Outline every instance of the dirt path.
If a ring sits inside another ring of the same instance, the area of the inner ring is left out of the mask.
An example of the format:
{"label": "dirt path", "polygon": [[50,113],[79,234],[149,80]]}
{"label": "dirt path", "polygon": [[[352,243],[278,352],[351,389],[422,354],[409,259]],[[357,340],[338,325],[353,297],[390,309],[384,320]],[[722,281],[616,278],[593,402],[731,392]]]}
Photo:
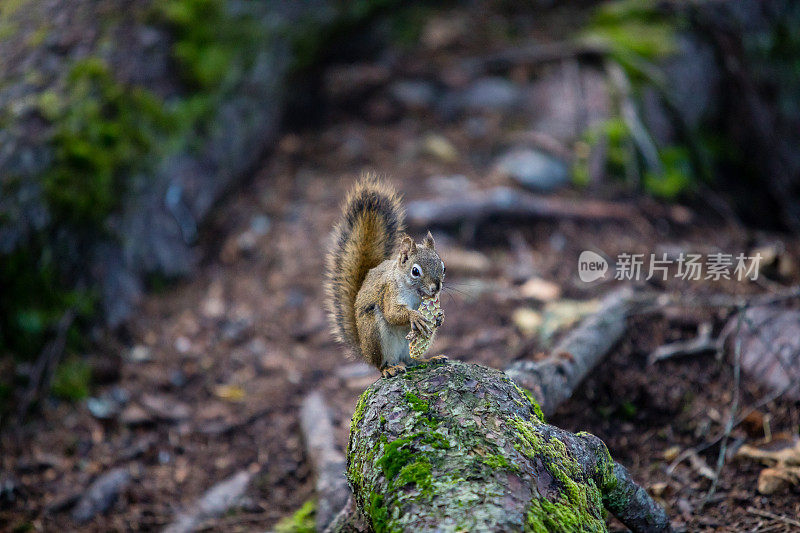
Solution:
{"label": "dirt path", "polygon": [[[286,135],[250,184],[224,202],[205,231],[204,254],[197,275],[146,299],[137,318],[110,343],[109,352],[123,353],[119,381],[96,388],[94,398],[123,397],[120,411],[101,421],[85,405],[48,404],[41,418],[2,434],[3,467],[16,481],[15,502],[0,508],[0,529],[28,524],[38,530],[74,530],[70,515],[53,504],[80,492],[96,475],[118,465],[129,468],[134,481],[107,514],[90,521],[88,531],[160,529],[212,485],[243,469],[257,473],[244,509],[206,525],[212,530],[265,530],[313,496],[313,480],[304,453],[296,415],[305,392],[321,388],[335,412],[338,445],[346,447],[349,418],[359,393],[378,376],[376,371],[346,358],[329,336],[322,308],[321,278],[326,239],[345,191],[364,168],[389,174],[408,199],[441,197],[465,187],[483,188],[507,182],[493,171],[495,157],[512,147],[521,119],[503,109],[454,117],[425,106],[417,110],[394,107],[387,88],[356,104],[334,105],[318,131]],[[665,472],[671,450],[691,447],[720,432],[731,402],[731,367],[709,355],[661,363],[655,370],[646,368],[646,354],[665,341],[692,336],[697,323],[709,320],[718,332],[725,317],[716,311],[696,311],[683,316],[635,316],[630,335],[551,421],[569,430],[587,430],[600,436],[640,483],[660,491],[671,517],[691,531],[742,531],[771,523],[745,510],[751,505],[784,516],[800,516],[796,493],[765,498],[756,493],[757,466],[731,463],[723,470],[718,495],[702,512],[698,510],[710,482],[685,462],[670,475]],[[522,224],[498,223],[482,226],[471,236],[435,234],[448,268],[447,284],[455,290],[442,301],[447,317],[435,348],[453,358],[502,368],[527,338],[515,314],[520,307],[541,310],[545,304],[519,300],[520,282],[539,277],[556,285],[565,299],[588,300],[608,291],[614,283],[588,286],[577,279],[577,256],[583,249],[601,249],[611,258],[622,252],[652,253],[664,249],[746,251],[761,242],[780,240],[796,260],[798,243],[784,237],[755,234],[731,227],[696,208],[692,224],[673,224],[658,215],[666,210],[648,200],[631,202],[647,223],[548,221]],[[761,409],[771,415],[772,432],[798,432],[800,405],[780,400]],[[762,290],[734,283],[669,282],[664,290],[703,292]],[[426,62],[425,49],[408,55],[406,72]],[[764,392],[748,384],[742,403],[752,404]],[[388,126],[374,125],[387,106],[393,117]],[[733,437],[741,441],[759,436],[738,428]],[[716,461],[716,446],[701,456],[711,465]],[[558,194],[572,198],[578,193],[566,189]]]}

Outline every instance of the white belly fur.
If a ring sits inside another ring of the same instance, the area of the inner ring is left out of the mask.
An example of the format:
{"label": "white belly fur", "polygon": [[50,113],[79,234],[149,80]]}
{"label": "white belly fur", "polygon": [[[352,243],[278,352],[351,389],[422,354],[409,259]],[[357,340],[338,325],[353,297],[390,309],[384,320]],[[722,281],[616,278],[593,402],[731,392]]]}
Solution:
{"label": "white belly fur", "polygon": [[383,363],[386,365],[395,365],[402,363],[409,365],[413,363],[409,353],[409,347],[408,340],[406,339],[409,329],[401,326],[394,326],[388,323],[380,313],[377,318],[380,338],[383,354]]}
{"label": "white belly fur", "polygon": [[[411,329],[406,326],[395,326],[388,323],[380,312],[380,310],[377,310],[377,318],[379,331],[383,353],[383,363],[387,365],[395,365],[402,363],[409,365],[414,364],[414,360],[410,357],[409,348],[409,341],[405,338]],[[400,304],[412,310],[417,310],[421,303],[421,298],[416,292],[412,290],[401,291],[397,299]]]}

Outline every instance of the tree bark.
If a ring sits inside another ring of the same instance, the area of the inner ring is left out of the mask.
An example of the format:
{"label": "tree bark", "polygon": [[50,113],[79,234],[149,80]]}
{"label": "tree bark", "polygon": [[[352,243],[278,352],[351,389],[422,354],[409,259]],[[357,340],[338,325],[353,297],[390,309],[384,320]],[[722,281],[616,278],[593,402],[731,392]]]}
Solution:
{"label": "tree bark", "polygon": [[[587,433],[573,434],[545,423],[538,404],[501,371],[458,362],[417,366],[400,376],[375,382],[361,397],[352,420],[347,463],[347,477],[352,489],[356,508],[348,515],[365,519],[374,531],[605,531],[604,508],[610,511],[634,531],[670,531],[670,524],[663,510],[632,480],[625,469],[613,461],[601,440]],[[344,516],[335,525],[338,531],[353,530]]]}

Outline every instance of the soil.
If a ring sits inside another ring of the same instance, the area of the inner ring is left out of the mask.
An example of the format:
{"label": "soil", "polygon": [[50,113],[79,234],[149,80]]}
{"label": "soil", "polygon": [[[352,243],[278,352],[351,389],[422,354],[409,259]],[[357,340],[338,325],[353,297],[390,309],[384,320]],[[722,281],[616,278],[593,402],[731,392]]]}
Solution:
{"label": "soil", "polygon": [[[103,422],[92,415],[85,403],[49,402],[34,419],[0,433],[3,472],[12,473],[14,501],[0,506],[0,529],[25,528],[46,531],[77,529],[64,502],[81,493],[96,475],[116,466],[128,466],[135,480],[110,509],[80,529],[91,531],[160,529],[213,485],[241,470],[258,472],[243,508],[203,525],[208,530],[243,531],[266,530],[314,496],[313,479],[298,423],[298,408],[307,391],[322,390],[333,412],[338,446],[346,448],[349,420],[359,394],[380,375],[373,369],[349,359],[328,333],[321,285],[327,238],[347,189],[364,169],[388,174],[408,201],[441,197],[464,176],[469,186],[479,189],[509,182],[493,171],[492,159],[508,148],[507,135],[517,127],[515,117],[489,112],[482,116],[490,132],[477,138],[467,135],[470,117],[445,117],[429,111],[398,110],[381,91],[357,104],[332,102],[317,126],[285,135],[250,181],[224,201],[203,231],[202,260],[195,276],[150,293],[126,329],[100,338],[94,359],[119,362],[110,382],[93,388],[95,398],[123,389],[130,397],[122,412]],[[714,497],[703,507],[711,482],[695,462],[683,461],[668,473],[669,460],[678,452],[710,442],[724,430],[733,401],[733,367],[727,353],[719,359],[712,353],[670,359],[648,367],[647,354],[663,343],[695,336],[698,324],[709,322],[718,334],[731,310],[698,306],[680,310],[663,309],[631,318],[628,335],[548,422],[572,431],[586,430],[598,435],[638,482],[660,498],[678,529],[689,531],[788,531],[791,525],[753,513],[750,507],[792,519],[800,516],[800,487],[763,497],[755,490],[760,466],[726,457]],[[782,256],[795,266],[758,283],[699,281],[642,282],[647,288],[692,295],[764,293],[797,283],[800,240],[741,227],[703,204],[666,205],[610,187],[587,190],[566,188],[555,194],[566,198],[601,197],[623,203],[639,212],[638,223],[561,220],[493,221],[466,233],[433,232],[448,268],[447,293],[442,302],[446,317],[433,349],[456,359],[503,369],[529,340],[513,322],[516,308],[544,306],[515,296],[522,280],[538,276],[559,286],[565,299],[594,299],[611,290],[618,282],[583,283],[577,277],[577,256],[584,249],[601,250],[612,259],[622,252],[653,253],[676,249],[699,253],[752,251],[756,247],[779,242]],[[755,410],[762,424],[742,424],[732,430],[728,450],[763,438],[766,424],[772,434],[799,434],[800,404],[780,398]],[[744,377],[741,388],[740,413],[769,393]],[[424,148],[431,133],[448,140],[457,155],[454,159]],[[429,50],[423,45],[404,54],[406,73],[427,62]],[[716,466],[719,444],[698,453],[713,471]],[[456,53],[444,46],[434,60],[449,64]],[[541,342],[521,356],[530,358],[549,347]],[[464,259],[466,252],[478,252],[487,264]],[[137,412],[132,406],[155,403],[159,408]],[[381,113],[388,107],[396,110],[389,121]]]}

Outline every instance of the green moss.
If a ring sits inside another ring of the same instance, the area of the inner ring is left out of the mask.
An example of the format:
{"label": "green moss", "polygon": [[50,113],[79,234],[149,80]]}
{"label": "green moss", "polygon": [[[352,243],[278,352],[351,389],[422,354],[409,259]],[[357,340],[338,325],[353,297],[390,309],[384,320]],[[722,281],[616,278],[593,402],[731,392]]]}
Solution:
{"label": "green moss", "polygon": [[541,422],[545,422],[545,418],[539,404],[533,397],[531,393],[515,384],[514,386],[518,392],[527,398],[531,405],[536,415]]}
{"label": "green moss", "polygon": [[488,466],[494,470],[499,470],[518,471],[519,469],[515,466],[510,463],[504,456],[500,455],[489,455],[480,457],[480,461]]}
{"label": "green moss", "polygon": [[368,513],[372,521],[373,527],[376,533],[383,533],[391,530],[389,526],[389,514],[388,509],[385,504],[383,496],[373,493],[371,496]]}
{"label": "green moss", "polygon": [[546,468],[559,485],[561,490],[557,500],[552,502],[544,496],[533,499],[527,515],[526,528],[530,531],[605,531],[602,500],[600,491],[592,479],[583,479],[580,467],[575,459],[569,455],[566,445],[561,440],[553,439],[545,441],[531,422],[517,417],[510,422],[519,437],[515,447],[528,458],[538,458],[545,462]]}
{"label": "green moss", "polygon": [[383,454],[377,463],[387,480],[393,480],[404,466],[408,464],[416,454],[408,444],[412,443],[417,435],[414,436],[395,440],[388,443],[384,446]]}
{"label": "green moss", "polygon": [[275,533],[314,533],[316,530],[315,518],[317,501],[312,499],[305,502],[293,515],[281,519],[274,527]]}
{"label": "green moss", "polygon": [[72,225],[98,227],[112,211],[118,207],[127,185],[126,180],[132,173],[144,169],[159,141],[170,129],[171,119],[162,102],[151,93],[140,88],[123,86],[115,80],[104,63],[94,57],[76,63],[70,71],[62,101],[52,92],[44,92],[38,100],[42,114],[53,122],[54,132],[52,142],[55,160],[42,177],[43,190],[51,210],[58,219]]}
{"label": "green moss", "polygon": [[353,415],[351,419],[351,433],[360,425],[362,420],[369,400],[372,393],[371,389],[368,389],[360,396],[355,408]]}
{"label": "green moss", "polygon": [[[601,495],[594,478],[589,479],[562,441],[542,438],[545,427],[537,415],[510,420],[482,416],[485,428],[496,428],[489,440],[475,430],[474,409],[482,406],[482,399],[465,396],[451,413],[438,412],[439,404],[434,398],[423,396],[425,375],[417,374],[418,381],[402,379],[403,388],[398,395],[404,405],[388,407],[404,409],[404,436],[390,441],[382,430],[363,441],[357,431],[375,431],[373,426],[365,426],[365,407],[375,390],[369,389],[357,406],[348,454],[348,481],[359,496],[359,505],[372,520],[375,531],[403,530],[408,528],[408,517],[399,511],[423,502],[430,505],[435,497],[448,517],[457,508],[467,508],[480,502],[502,501],[504,493],[502,487],[508,473],[520,475],[520,468],[503,451],[513,446],[533,464],[542,465],[551,474],[553,489],[544,493],[553,500],[534,498],[527,510],[527,531],[604,531],[604,518]],[[481,508],[478,515],[467,517],[462,525],[467,530],[496,521],[495,510]],[[526,407],[531,400],[526,393],[517,397]],[[496,486],[489,480],[500,480]]]}
{"label": "green moss", "polygon": [[89,396],[89,387],[91,376],[91,369],[86,361],[77,357],[72,357],[59,365],[56,370],[53,381],[52,388],[52,392],[55,396],[72,401],[84,399]]}
{"label": "green moss", "polygon": [[406,399],[411,406],[414,411],[421,412],[425,413],[429,411],[429,406],[427,402],[419,398],[417,395],[410,391],[406,391],[405,396]]}
{"label": "green moss", "polygon": [[413,484],[417,486],[423,495],[428,495],[432,494],[432,488],[431,463],[426,460],[423,460],[405,465],[399,472],[394,484],[395,488],[400,488],[409,484]]}
{"label": "green moss", "polygon": [[244,20],[237,20],[226,12],[224,0],[169,0],[155,3],[155,17],[169,26],[175,38],[173,49],[173,56],[180,68],[184,80],[195,88],[206,90],[217,88],[223,85],[237,74],[234,62],[242,57],[235,44],[238,38],[242,47],[246,47],[254,38],[247,29],[251,25]]}
{"label": "green moss", "polygon": [[[23,359],[36,356],[44,347],[45,339],[50,336],[66,311],[72,308],[77,316],[77,323],[93,312],[97,298],[91,290],[67,288],[58,269],[53,251],[45,247],[39,239],[33,239],[27,249],[19,249],[9,254],[0,256],[0,284],[3,294],[0,300],[0,353],[8,351]],[[76,349],[81,347],[80,339],[76,328],[71,328],[67,337],[67,348]]]}

